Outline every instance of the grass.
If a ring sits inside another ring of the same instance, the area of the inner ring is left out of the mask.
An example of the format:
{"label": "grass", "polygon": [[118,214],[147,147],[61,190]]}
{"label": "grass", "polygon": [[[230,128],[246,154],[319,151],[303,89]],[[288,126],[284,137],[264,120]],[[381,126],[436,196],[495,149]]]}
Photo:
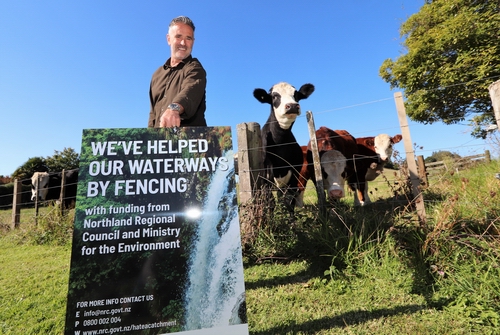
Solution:
{"label": "grass", "polygon": [[[400,182],[397,177],[370,183],[372,206],[361,208],[352,207],[352,195],[330,209],[326,218],[319,215],[312,195],[305,209],[298,211],[292,219],[285,211],[275,210],[272,225],[263,221],[243,252],[249,329],[251,335],[319,334],[497,334],[500,318],[500,242],[498,233],[500,210],[497,205],[500,194],[500,182],[493,177],[500,168],[499,162],[495,161],[490,164],[478,166],[469,170],[432,176],[429,187],[424,194],[428,222],[424,226],[415,220],[411,206],[401,201],[404,192],[398,191],[399,198],[395,201],[392,193]],[[49,208],[44,208],[37,227],[26,209],[20,228],[14,231],[6,228],[10,222],[10,211],[0,211],[0,334],[63,334],[70,254],[68,229],[71,225],[71,216],[61,217]]]}
{"label": "grass", "polygon": [[389,254],[385,257],[377,260],[367,256],[367,262],[373,263],[364,267],[362,271],[348,271],[341,276],[328,279],[320,274],[311,271],[309,262],[299,261],[284,265],[268,264],[246,270],[245,274],[248,296],[248,309],[251,333],[260,335],[269,334],[394,334],[398,332],[406,334],[451,334],[455,328],[464,331],[468,325],[464,322],[450,320],[445,312],[430,308],[422,295],[412,293],[412,273],[405,268],[404,264]]}
{"label": "grass", "polygon": [[0,241],[0,262],[1,266],[0,277],[0,334],[61,334],[64,326],[67,290],[69,271],[70,246],[29,245],[16,243],[4,236]]}

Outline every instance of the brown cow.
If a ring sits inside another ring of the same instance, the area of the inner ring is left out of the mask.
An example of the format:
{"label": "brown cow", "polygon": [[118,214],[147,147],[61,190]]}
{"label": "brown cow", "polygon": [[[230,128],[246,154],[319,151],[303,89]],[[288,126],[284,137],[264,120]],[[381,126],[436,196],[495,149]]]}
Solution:
{"label": "brown cow", "polygon": [[[358,148],[355,138],[348,132],[344,130],[332,130],[326,127],[320,127],[316,132],[316,136],[321,163],[323,176],[326,181],[325,185],[330,199],[338,199],[344,197],[343,186],[343,180],[347,179],[355,173],[353,157],[358,152]],[[308,180],[311,179],[315,182],[315,177],[310,141],[307,147],[302,147],[304,161],[299,178],[299,190],[301,195],[298,203],[302,204],[303,193]],[[328,154],[324,160],[323,157],[327,152]],[[335,150],[336,153],[328,153]],[[342,192],[338,189],[342,187]]]}
{"label": "brown cow", "polygon": [[[329,199],[333,200],[337,200],[345,196],[344,190],[344,186],[346,163],[346,158],[342,153],[336,150],[328,150],[321,155],[320,161],[324,188],[328,195]],[[312,179],[315,184],[315,179],[314,168],[307,168],[313,165],[307,162],[307,146],[302,146],[304,160],[303,169],[299,178],[299,193],[296,203],[297,207],[303,207],[303,198],[305,191],[307,180]]]}

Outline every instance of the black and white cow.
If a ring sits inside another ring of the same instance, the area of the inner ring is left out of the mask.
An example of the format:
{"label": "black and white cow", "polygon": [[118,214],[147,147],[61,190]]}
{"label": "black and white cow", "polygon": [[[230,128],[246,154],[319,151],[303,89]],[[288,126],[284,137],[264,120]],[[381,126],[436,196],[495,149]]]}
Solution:
{"label": "black and white cow", "polygon": [[[51,174],[47,172],[35,172],[31,179],[31,185],[32,193],[31,200],[34,201],[38,198],[38,200],[43,201],[53,200],[60,202],[62,177],[62,172]],[[74,203],[76,198],[78,175],[78,169],[65,171],[65,186],[63,204],[65,208],[74,207]]]}
{"label": "black and white cow", "polygon": [[[60,189],[56,192],[53,187],[49,188],[49,184],[51,177],[48,172],[35,172],[31,178],[31,190],[32,192],[31,201],[37,200],[42,201],[50,199],[59,199]],[[49,189],[51,193],[49,196]]]}
{"label": "black and white cow", "polygon": [[298,91],[292,85],[282,82],[273,86],[268,92],[261,88],[255,89],[253,93],[255,98],[262,103],[267,103],[271,105],[271,112],[268,119],[262,128],[263,161],[265,170],[265,178],[283,191],[286,201],[286,205],[292,210],[294,209],[298,188],[298,179],[303,160],[301,147],[297,142],[292,132],[292,127],[298,115],[301,114],[300,100],[308,98],[314,91],[314,86],[311,84],[303,84]]}

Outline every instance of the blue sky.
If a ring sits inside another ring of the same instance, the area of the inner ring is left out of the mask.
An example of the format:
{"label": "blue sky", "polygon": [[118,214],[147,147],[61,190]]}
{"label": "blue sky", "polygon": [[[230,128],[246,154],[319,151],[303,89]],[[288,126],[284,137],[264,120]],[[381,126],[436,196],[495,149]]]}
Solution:
{"label": "blue sky", "polygon": [[[317,89],[308,99],[301,102],[302,109],[313,111],[316,127],[325,126],[334,129],[347,129],[354,137],[373,136],[379,133],[401,134],[392,90],[378,75],[380,65],[387,58],[395,58],[404,52],[399,35],[400,24],[423,6],[424,0],[387,0],[380,2],[365,0],[339,1],[243,1],[50,1],[30,1],[19,0],[4,2],[0,8],[0,111],[0,175],[9,175],[31,157],[46,157],[70,147],[80,152],[82,130],[94,128],[141,128],[147,126],[149,107],[148,93],[151,74],[170,56],[165,37],[170,20],[179,15],[189,16],[196,25],[193,55],[201,61],[207,72],[207,121],[209,126],[233,126],[233,142],[236,148],[236,125],[245,122],[265,123],[270,111],[269,106],[260,103],[251,95],[255,88],[268,89],[277,82],[286,81],[298,88],[305,83],[313,83]],[[484,152],[488,147],[468,134],[467,125],[447,126],[440,124],[429,126],[410,122],[411,141],[424,149],[415,151],[417,155],[430,156],[434,151],[447,150],[466,156]],[[293,130],[300,145],[308,143],[308,133],[305,112],[295,123]],[[395,149],[405,154],[401,142]]]}

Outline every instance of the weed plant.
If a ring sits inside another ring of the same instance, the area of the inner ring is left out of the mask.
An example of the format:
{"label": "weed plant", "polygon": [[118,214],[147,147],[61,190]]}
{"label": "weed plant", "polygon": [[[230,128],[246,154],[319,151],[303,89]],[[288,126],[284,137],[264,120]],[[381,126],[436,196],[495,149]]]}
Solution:
{"label": "weed plant", "polygon": [[[22,210],[22,217],[20,225],[8,236],[13,241],[17,241],[17,243],[39,245],[55,245],[60,246],[70,244],[72,238],[74,218],[74,209],[62,211],[59,205],[54,204],[39,208],[39,215],[35,217],[35,213],[33,209],[26,209]],[[0,218],[0,230],[7,234],[12,228],[8,222],[12,217],[5,215]]]}
{"label": "weed plant", "polygon": [[494,177],[499,167],[497,161],[490,164],[481,164],[471,170],[442,174],[440,183],[431,184],[431,192],[444,194],[445,201],[431,203],[428,207],[432,212],[432,224],[427,227],[428,232],[421,250],[426,256],[430,272],[435,280],[434,290],[436,291],[435,297],[449,302],[443,307],[456,316],[467,316],[473,323],[498,327],[500,320],[500,285],[498,281],[500,277],[500,240],[499,236],[500,222],[500,209],[498,205],[500,193],[500,181]]}
{"label": "weed plant", "polygon": [[291,220],[290,213],[277,207],[271,219],[261,223],[244,255],[250,267],[270,261],[288,264],[303,260],[323,274],[318,284],[334,287],[335,292],[344,294],[373,274],[373,269],[380,269],[376,277],[386,279],[409,276],[399,285],[406,286],[408,294],[416,294],[425,300],[420,308],[443,311],[458,324],[461,330],[455,333],[465,333],[479,327],[483,333],[494,333],[500,321],[500,241],[498,232],[500,228],[500,209],[497,205],[500,194],[500,180],[495,179],[495,174],[499,169],[498,161],[490,164],[481,164],[466,171],[445,172],[432,178],[428,189],[423,190],[428,221],[424,224],[416,219],[408,190],[407,181],[402,179],[387,180],[386,195],[378,198],[374,204],[364,207],[353,207],[349,200],[329,204],[326,212],[310,202],[304,209],[296,210]]}

